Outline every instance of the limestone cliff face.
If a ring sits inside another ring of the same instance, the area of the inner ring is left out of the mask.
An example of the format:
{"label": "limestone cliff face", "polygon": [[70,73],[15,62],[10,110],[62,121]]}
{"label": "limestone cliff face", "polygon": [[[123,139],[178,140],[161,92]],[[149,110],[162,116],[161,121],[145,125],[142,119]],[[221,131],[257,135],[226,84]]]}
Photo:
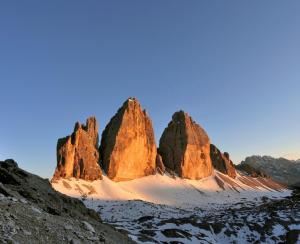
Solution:
{"label": "limestone cliff face", "polygon": [[91,117],[86,120],[86,125],[81,125],[78,121],[75,125],[74,131],[71,136],[59,139],[57,143],[57,166],[53,177],[54,179],[61,178],[68,178],[72,177],[79,178],[87,180],[93,180],[102,179],[102,172],[99,165],[98,138],[98,126],[95,117]]}
{"label": "limestone cliff face", "polygon": [[221,153],[221,152],[215,145],[211,144],[210,147],[210,154],[212,162],[214,168],[223,173],[228,175],[233,178],[237,177],[236,176],[236,171],[232,161],[231,161],[228,153],[227,152]]}
{"label": "limestone cliff face", "polygon": [[122,181],[134,179],[156,173],[155,172],[156,154],[156,148],[153,128],[152,123],[145,110],[143,111],[138,100],[131,98],[126,100],[123,105],[109,122],[102,134],[101,144],[99,149],[101,157],[102,164],[107,175],[111,179],[115,181]]}
{"label": "limestone cliff face", "polygon": [[172,116],[172,120],[164,131],[159,143],[159,151],[162,157],[165,167],[175,172],[181,177],[191,179],[200,179],[211,175],[213,170],[210,155],[210,141],[208,136],[201,126],[195,123],[189,115],[182,111],[178,111]]}

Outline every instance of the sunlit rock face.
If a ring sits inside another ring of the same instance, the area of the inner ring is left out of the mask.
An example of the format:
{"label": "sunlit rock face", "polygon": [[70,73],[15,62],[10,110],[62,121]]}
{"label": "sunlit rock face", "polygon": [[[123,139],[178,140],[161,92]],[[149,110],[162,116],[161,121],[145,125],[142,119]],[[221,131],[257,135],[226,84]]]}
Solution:
{"label": "sunlit rock face", "polygon": [[181,177],[191,179],[200,179],[211,175],[213,170],[210,155],[210,141],[208,136],[202,127],[194,122],[188,114],[182,111],[178,111],[172,116],[172,120],[164,131],[159,143],[159,151],[162,157],[165,167],[175,172]]}
{"label": "sunlit rock face", "polygon": [[99,165],[98,138],[98,126],[95,117],[91,117],[86,120],[86,125],[81,125],[78,121],[75,125],[74,131],[71,136],[59,139],[57,143],[57,166],[54,175],[53,179],[62,178],[68,178],[72,177],[79,178],[92,181],[93,180],[102,179],[102,172]]}
{"label": "sunlit rock face", "polygon": [[103,132],[101,142],[100,149],[101,160],[105,171],[110,179],[117,181],[124,181],[138,178],[155,173],[156,153],[156,147],[152,123],[145,110],[142,110],[140,103],[134,98],[130,98],[124,102],[123,106],[120,108],[110,121]]}
{"label": "sunlit rock face", "polygon": [[210,154],[212,162],[214,168],[223,173],[226,174],[232,178],[235,178],[236,176],[236,171],[232,161],[230,160],[229,153],[226,152],[222,153],[221,152],[215,145],[211,144],[210,147]]}

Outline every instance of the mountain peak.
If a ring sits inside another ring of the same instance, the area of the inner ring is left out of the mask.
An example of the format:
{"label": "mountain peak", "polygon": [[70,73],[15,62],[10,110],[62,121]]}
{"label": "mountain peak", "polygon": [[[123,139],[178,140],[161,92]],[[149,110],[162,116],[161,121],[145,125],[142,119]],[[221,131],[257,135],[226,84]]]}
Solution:
{"label": "mountain peak", "polygon": [[210,141],[208,136],[202,127],[194,122],[192,118],[188,114],[181,110],[173,114],[172,119],[163,133],[159,145],[159,151],[166,167],[173,171],[183,178],[194,179],[200,179],[212,175],[212,165],[210,157]]}
{"label": "mountain peak", "polygon": [[128,98],[107,125],[104,131],[103,130],[100,148],[100,152],[103,166],[109,178],[118,181],[129,180],[142,177],[154,173],[155,169],[156,155],[157,151],[154,137],[154,133],[151,120],[147,114],[142,109],[140,104],[136,98]]}
{"label": "mountain peak", "polygon": [[87,180],[94,180],[102,178],[102,174],[99,163],[98,142],[98,127],[97,122],[95,117],[89,117],[86,121],[86,125],[82,125],[77,121],[74,127],[74,131],[71,136],[63,137],[65,138],[58,139],[57,146],[57,166],[53,178],[56,179],[61,177],[64,178],[71,178],[69,177],[81,178]]}

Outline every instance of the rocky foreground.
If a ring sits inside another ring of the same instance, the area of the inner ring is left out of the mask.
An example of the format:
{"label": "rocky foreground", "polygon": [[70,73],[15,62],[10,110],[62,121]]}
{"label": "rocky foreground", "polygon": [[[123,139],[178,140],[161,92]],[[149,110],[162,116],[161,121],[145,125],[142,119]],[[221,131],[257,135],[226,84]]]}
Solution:
{"label": "rocky foreground", "polygon": [[[220,243],[224,244],[228,243],[264,243],[268,244],[287,243],[293,244],[300,243],[300,191],[296,189],[291,196],[283,199],[274,199],[264,198],[262,202],[258,203],[254,202],[243,202],[227,205],[220,209],[206,210],[199,208],[191,211],[172,207],[166,205],[162,205],[147,203],[140,201],[130,201],[124,202],[116,201],[101,205],[98,210],[102,215],[105,221],[125,231],[139,243],[143,243],[147,241],[151,243]],[[134,209],[139,209],[140,213],[136,214]]]}
{"label": "rocky foreground", "polygon": [[29,173],[19,168],[16,162],[12,160],[7,160],[0,163],[0,243],[92,243],[132,243],[132,241],[125,235],[108,225],[103,223],[98,214],[94,211],[86,208],[80,200],[68,197],[53,190],[48,180],[39,177]]}

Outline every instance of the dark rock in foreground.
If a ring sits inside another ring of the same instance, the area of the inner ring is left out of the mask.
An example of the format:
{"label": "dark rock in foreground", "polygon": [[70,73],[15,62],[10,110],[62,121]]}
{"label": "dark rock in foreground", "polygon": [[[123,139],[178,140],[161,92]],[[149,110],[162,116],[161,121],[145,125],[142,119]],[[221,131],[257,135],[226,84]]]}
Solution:
{"label": "dark rock in foreground", "polygon": [[[290,196],[283,198],[277,198],[273,199],[266,197],[252,201],[243,201],[230,204],[225,204],[221,207],[212,205],[212,209],[207,209],[195,208],[189,211],[184,211],[178,208],[170,210],[169,206],[148,203],[144,202],[148,210],[147,214],[137,219],[123,218],[119,221],[111,223],[122,228],[132,234],[139,240],[145,240],[150,239],[152,243],[184,243],[285,243],[299,243],[300,233],[300,191],[295,188],[293,192]],[[126,208],[141,206],[142,203],[133,202],[127,202]],[[115,204],[113,214],[118,212],[118,204]],[[119,202],[120,209],[125,209]]]}
{"label": "dark rock in foreground", "polygon": [[86,208],[80,200],[68,197],[53,190],[48,180],[29,173],[19,168],[16,162],[12,160],[7,160],[3,162],[0,160],[0,243],[105,243],[132,243],[128,237],[108,225],[102,223],[98,214],[94,211]]}

